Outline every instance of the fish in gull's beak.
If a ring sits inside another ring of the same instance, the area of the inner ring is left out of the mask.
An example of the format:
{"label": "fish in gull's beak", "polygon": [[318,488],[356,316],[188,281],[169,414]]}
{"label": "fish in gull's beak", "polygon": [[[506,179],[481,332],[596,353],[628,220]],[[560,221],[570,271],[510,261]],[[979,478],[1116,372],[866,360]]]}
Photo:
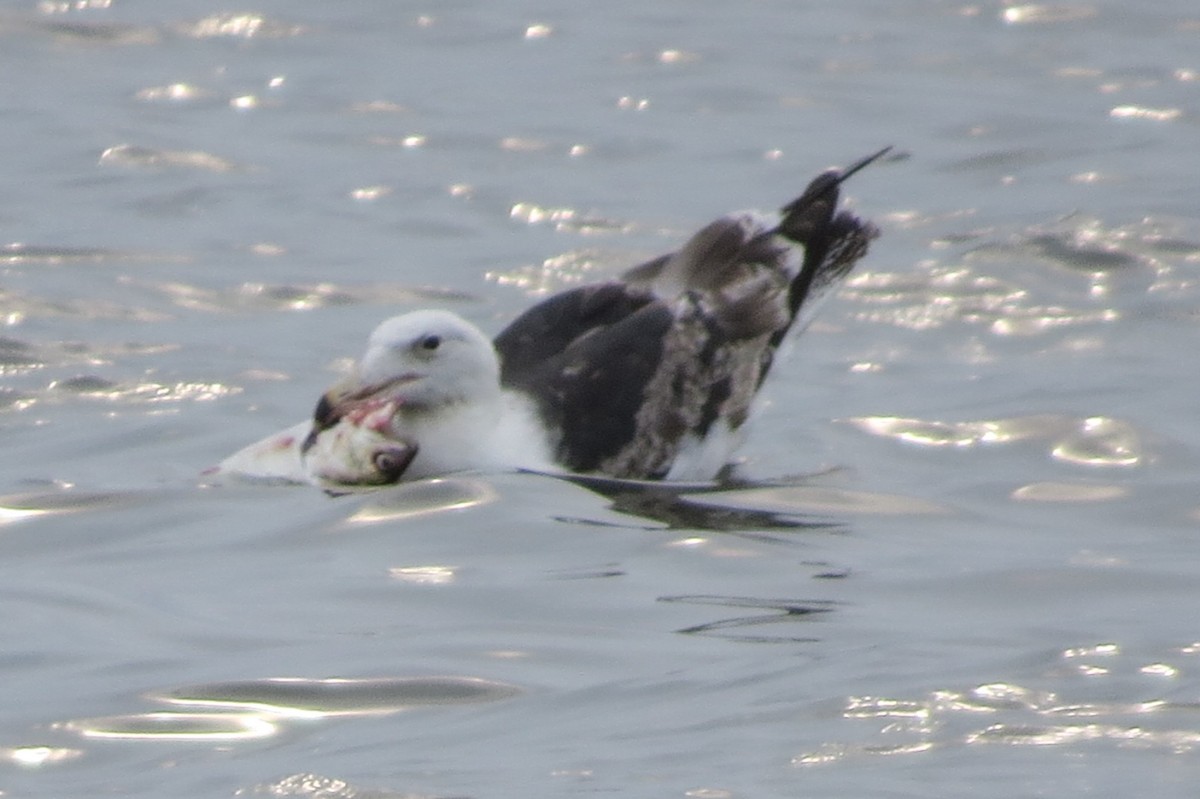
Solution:
{"label": "fish in gull's beak", "polygon": [[[315,443],[317,436],[345,419],[352,424],[359,425],[368,417],[373,420],[373,428],[380,432],[385,432],[381,427],[404,403],[398,389],[423,379],[424,375],[408,373],[379,384],[364,385],[354,378],[349,378],[336,384],[321,396],[314,410],[312,430],[301,446],[301,453],[307,452]],[[392,412],[385,420],[377,412],[384,406],[392,406]]]}
{"label": "fish in gull's beak", "polygon": [[392,421],[400,406],[395,399],[376,398],[365,400],[328,428],[310,433],[307,450],[303,454],[303,461],[310,478],[331,493],[343,493],[347,491],[393,484],[399,481],[419,452],[419,444],[413,439],[396,435],[392,429]]}

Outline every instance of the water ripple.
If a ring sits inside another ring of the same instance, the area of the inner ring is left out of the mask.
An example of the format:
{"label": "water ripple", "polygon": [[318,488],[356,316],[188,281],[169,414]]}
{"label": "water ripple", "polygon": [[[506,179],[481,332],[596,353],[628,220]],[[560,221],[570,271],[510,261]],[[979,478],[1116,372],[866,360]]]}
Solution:
{"label": "water ripple", "polygon": [[[582,213],[570,208],[551,208],[543,207],[531,202],[518,202],[510,209],[510,219],[530,225],[549,225],[559,232],[572,232],[582,234],[592,234],[606,232],[629,233],[636,229],[633,223],[589,213]],[[510,142],[507,149],[518,148],[527,151],[534,145],[527,142]]]}
{"label": "water ripple", "polygon": [[1134,105],[1123,105],[1112,108],[1109,113],[1111,118],[1120,119],[1146,120],[1156,122],[1166,122],[1173,121],[1181,117],[1183,112],[1178,108],[1156,108]]}
{"label": "water ripple", "polygon": [[18,747],[6,748],[0,748],[0,759],[25,768],[35,768],[48,765],[61,763],[77,759],[83,755],[83,751],[75,748],[35,745],[27,745]]}
{"label": "water ripple", "polygon": [[1070,483],[1054,481],[1027,484],[1013,491],[1012,498],[1020,501],[1066,503],[1080,503],[1105,502],[1128,497],[1131,493],[1129,487],[1106,484],[1086,483]]}
{"label": "water ripple", "polygon": [[164,322],[171,318],[168,314],[146,308],[132,306],[95,297],[76,299],[44,299],[0,288],[0,324],[16,325],[33,318],[67,318],[78,321],[117,320],[144,323]]}
{"label": "water ripple", "polygon": [[413,678],[330,679],[284,678],[212,683],[190,686],[152,695],[151,699],[175,705],[219,708],[302,718],[388,714],[416,706],[458,704],[494,701],[516,695],[519,691],[515,686],[478,678],[446,677],[417,677]]}
{"label": "water ripple", "polygon": [[841,295],[867,308],[855,314],[858,319],[916,330],[935,329],[955,321],[990,323],[1018,312],[1027,295],[1025,290],[1016,284],[959,267],[940,267],[923,274],[900,274],[869,272],[850,279]]}
{"label": "water ripple", "polygon": [[0,247],[0,263],[11,264],[27,264],[58,265],[70,263],[93,262],[121,262],[140,261],[185,260],[177,256],[93,247],[75,247],[56,245],[34,245],[21,242],[13,242]]}
{"label": "water ripple", "polygon": [[77,734],[85,738],[102,739],[173,741],[231,741],[263,738],[278,734],[278,725],[269,719],[253,714],[211,713],[163,712],[122,715],[65,722],[54,726]]}
{"label": "water ripple", "polygon": [[238,789],[233,795],[238,796],[307,797],[314,799],[437,799],[431,795],[427,796],[421,794],[393,792],[385,790],[361,789],[341,779],[326,777],[311,773],[298,773],[268,784],[260,784],[248,789]]}
{"label": "water ripple", "polygon": [[194,85],[182,82],[163,85],[147,87],[137,91],[134,95],[134,99],[142,102],[151,103],[190,104],[202,101],[211,101],[216,100],[218,96],[216,92]]}
{"label": "water ripple", "polygon": [[99,165],[147,169],[185,169],[216,173],[226,173],[240,171],[245,168],[230,160],[204,151],[194,150],[173,150],[140,146],[126,143],[112,146],[104,150],[99,157]]}
{"label": "water ripple", "polygon": [[1022,725],[996,724],[967,737],[966,744],[993,744],[1055,746],[1071,745],[1091,741],[1108,741],[1123,745],[1135,745],[1146,748],[1164,749],[1180,753],[1192,751],[1200,744],[1200,732],[1189,730],[1171,730],[1161,731],[1147,730],[1139,726],[1093,724],[1081,725]]}
{"label": "water ripple", "polygon": [[449,477],[408,482],[385,490],[372,492],[370,499],[345,520],[345,524],[351,526],[369,525],[418,517],[492,503],[501,498],[493,485],[482,478]]}
{"label": "water ripple", "polygon": [[231,287],[212,289],[191,284],[165,283],[139,284],[162,295],[175,305],[189,310],[224,314],[239,310],[263,310],[304,311],[319,308],[366,304],[401,305],[420,302],[475,299],[472,295],[459,291],[434,287],[417,287],[399,284],[381,283],[351,286],[325,282],[313,284],[276,284],[260,282],[245,282]]}
{"label": "water ripple", "polygon": [[190,38],[201,39],[227,38],[234,39],[269,38],[288,38],[303,35],[307,31],[303,26],[269,18],[260,14],[224,12],[208,16],[192,22],[176,25],[175,30],[179,35]]}
{"label": "water ripple", "polygon": [[138,496],[125,492],[81,492],[70,490],[63,490],[55,492],[28,492],[0,496],[0,525],[33,519],[41,516],[74,513],[127,506],[139,501]]}
{"label": "water ripple", "polygon": [[1021,25],[1067,23],[1093,18],[1098,13],[1095,6],[1078,4],[1029,4],[1009,5],[999,15],[1005,23],[1012,25]]}
{"label": "water ripple", "polygon": [[150,695],[150,700],[190,708],[214,708],[210,710],[169,710],[72,720],[51,725],[52,729],[64,730],[91,739],[170,741],[233,741],[265,738],[279,734],[288,720],[389,714],[419,706],[452,705],[497,701],[521,693],[516,686],[480,678],[454,677],[417,677],[413,678],[328,679],[284,678],[211,683],[184,687]]}
{"label": "water ripple", "polygon": [[516,287],[531,296],[545,296],[568,287],[596,280],[602,275],[612,272],[628,264],[619,256],[592,249],[581,249],[571,251],[545,260],[539,265],[527,265],[508,270],[487,272],[485,278],[500,285]]}
{"label": "water ripple", "polygon": [[53,19],[49,21],[31,25],[31,29],[45,32],[64,42],[77,42],[81,44],[122,46],[158,44],[161,40],[160,32],[154,26]]}
{"label": "water ripple", "polygon": [[812,642],[819,639],[811,636],[802,636],[774,631],[764,633],[756,632],[761,626],[812,621],[814,617],[831,612],[837,606],[836,602],[825,600],[762,598],[710,595],[673,595],[658,597],[660,602],[711,605],[729,608],[769,611],[733,617],[689,626],[675,631],[683,634],[706,635],[753,643]]}
{"label": "water ripple", "polygon": [[840,420],[869,434],[924,447],[970,448],[1039,440],[1048,442],[1050,455],[1057,460],[1077,465],[1112,467],[1128,467],[1142,465],[1150,455],[1136,426],[1122,420],[1105,417],[1078,418],[1061,415],[1044,414],[993,420],[953,422],[896,417],[857,417]]}
{"label": "water ripple", "polygon": [[[930,246],[937,252],[964,244],[969,248],[951,260],[940,256],[924,262],[918,271],[907,273],[865,272],[851,278],[840,295],[859,307],[854,313],[856,319],[925,332],[961,323],[979,327],[996,336],[1032,338],[1065,329],[1106,327],[1123,322],[1131,314],[1128,305],[1147,297],[1189,308],[1195,306],[1195,262],[1200,259],[1200,243],[1195,240],[1195,224],[1185,220],[1144,218],[1135,223],[1113,225],[1093,217],[1074,214],[1061,219],[1011,232],[994,229],[967,230],[961,233],[940,232]],[[891,224],[901,228],[915,228],[931,223],[918,215],[895,214]],[[1066,284],[1037,264],[1064,269],[1087,282]],[[1033,261],[1033,269],[1022,273],[1012,270],[1015,258]],[[1108,177],[1085,173],[1072,180],[1094,182]],[[999,276],[987,273],[992,266],[1005,268]]]}
{"label": "water ripple", "polygon": [[736,491],[711,493],[685,499],[688,503],[708,507],[714,510],[756,510],[760,513],[809,515],[824,514],[839,516],[850,513],[896,515],[922,515],[946,513],[947,509],[932,502],[908,496],[859,491],[823,486],[771,486],[741,489]]}
{"label": "water ripple", "polygon": [[[855,743],[831,742],[793,757],[793,765],[811,767],[875,755],[909,754],[928,750],[989,745],[1071,747],[1095,743],[1158,750],[1178,755],[1200,751],[1200,734],[1189,721],[1199,705],[1192,701],[1174,701],[1156,695],[1177,681],[1184,670],[1184,662],[1200,651],[1195,645],[1179,647],[1165,657],[1148,663],[1114,643],[1105,642],[1063,649],[1048,664],[1043,678],[1062,683],[1062,689],[1088,693],[1100,697],[1093,701],[1065,700],[1059,691],[1008,682],[985,683],[965,690],[943,689],[921,697],[852,696],[845,701],[842,718],[875,725],[887,743]],[[1154,693],[1150,697],[1118,696],[1132,684]]]}

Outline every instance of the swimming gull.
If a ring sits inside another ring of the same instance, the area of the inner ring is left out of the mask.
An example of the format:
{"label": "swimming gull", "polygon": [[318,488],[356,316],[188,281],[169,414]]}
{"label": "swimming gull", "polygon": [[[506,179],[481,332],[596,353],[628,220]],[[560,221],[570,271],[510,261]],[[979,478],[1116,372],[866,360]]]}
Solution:
{"label": "swimming gull", "polygon": [[739,212],[722,217],[695,233],[679,250],[635,267],[618,279],[563,291],[529,308],[491,341],[473,325],[449,311],[421,310],[385,320],[373,333],[353,373],[321,396],[312,419],[243,449],[217,466],[217,473],[311,482],[330,488],[385,484],[464,470],[516,468],[603,475],[623,479],[708,480],[725,468],[741,440],[755,398],[787,333],[804,328],[879,233],[874,225],[838,208],[840,183],[889,151],[889,147],[842,170],[832,169],[816,177],[799,197],[774,214]]}

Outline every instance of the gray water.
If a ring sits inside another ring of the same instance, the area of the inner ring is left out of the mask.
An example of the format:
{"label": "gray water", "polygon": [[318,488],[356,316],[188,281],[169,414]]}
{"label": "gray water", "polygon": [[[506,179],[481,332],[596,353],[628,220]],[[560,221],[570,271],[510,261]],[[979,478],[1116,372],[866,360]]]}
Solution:
{"label": "gray water", "polygon": [[[0,599],[0,790],[6,796],[628,797],[1193,795],[1200,778],[1200,590],[1197,393],[1200,229],[1195,158],[1200,102],[1200,15],[1191,1],[1007,5],[926,0],[828,3],[261,2],[226,14],[205,3],[49,0],[6,4],[0,18],[0,324]],[[724,211],[784,204],[818,171],[890,145],[904,155],[858,174],[847,188],[851,204],[884,230],[861,270],[776,368],[739,469],[753,488],[689,496],[602,493],[533,474],[468,475],[337,500],[303,487],[205,488],[198,473],[247,442],[299,420],[380,319],[421,306],[449,307],[493,332],[543,292],[607,274],[670,247]]]}

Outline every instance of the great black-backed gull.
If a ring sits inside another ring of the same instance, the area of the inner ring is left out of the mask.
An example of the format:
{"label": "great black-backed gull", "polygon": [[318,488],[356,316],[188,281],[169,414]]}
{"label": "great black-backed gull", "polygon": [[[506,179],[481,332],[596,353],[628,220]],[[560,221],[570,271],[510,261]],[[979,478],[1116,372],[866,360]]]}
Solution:
{"label": "great black-backed gull", "polygon": [[241,450],[217,467],[217,473],[317,483],[331,489],[384,484],[465,470],[521,468],[644,480],[708,480],[726,466],[741,439],[752,403],[787,332],[805,328],[821,303],[859,260],[879,231],[870,223],[838,208],[840,183],[889,151],[889,147],[842,170],[830,170],[813,179],[802,195],[775,214],[740,212],[722,217],[697,232],[677,251],[632,268],[620,279],[564,291],[528,309],[490,342],[477,328],[452,312],[434,310],[417,311],[387,320],[374,331],[355,372],[321,397],[313,418]]}

